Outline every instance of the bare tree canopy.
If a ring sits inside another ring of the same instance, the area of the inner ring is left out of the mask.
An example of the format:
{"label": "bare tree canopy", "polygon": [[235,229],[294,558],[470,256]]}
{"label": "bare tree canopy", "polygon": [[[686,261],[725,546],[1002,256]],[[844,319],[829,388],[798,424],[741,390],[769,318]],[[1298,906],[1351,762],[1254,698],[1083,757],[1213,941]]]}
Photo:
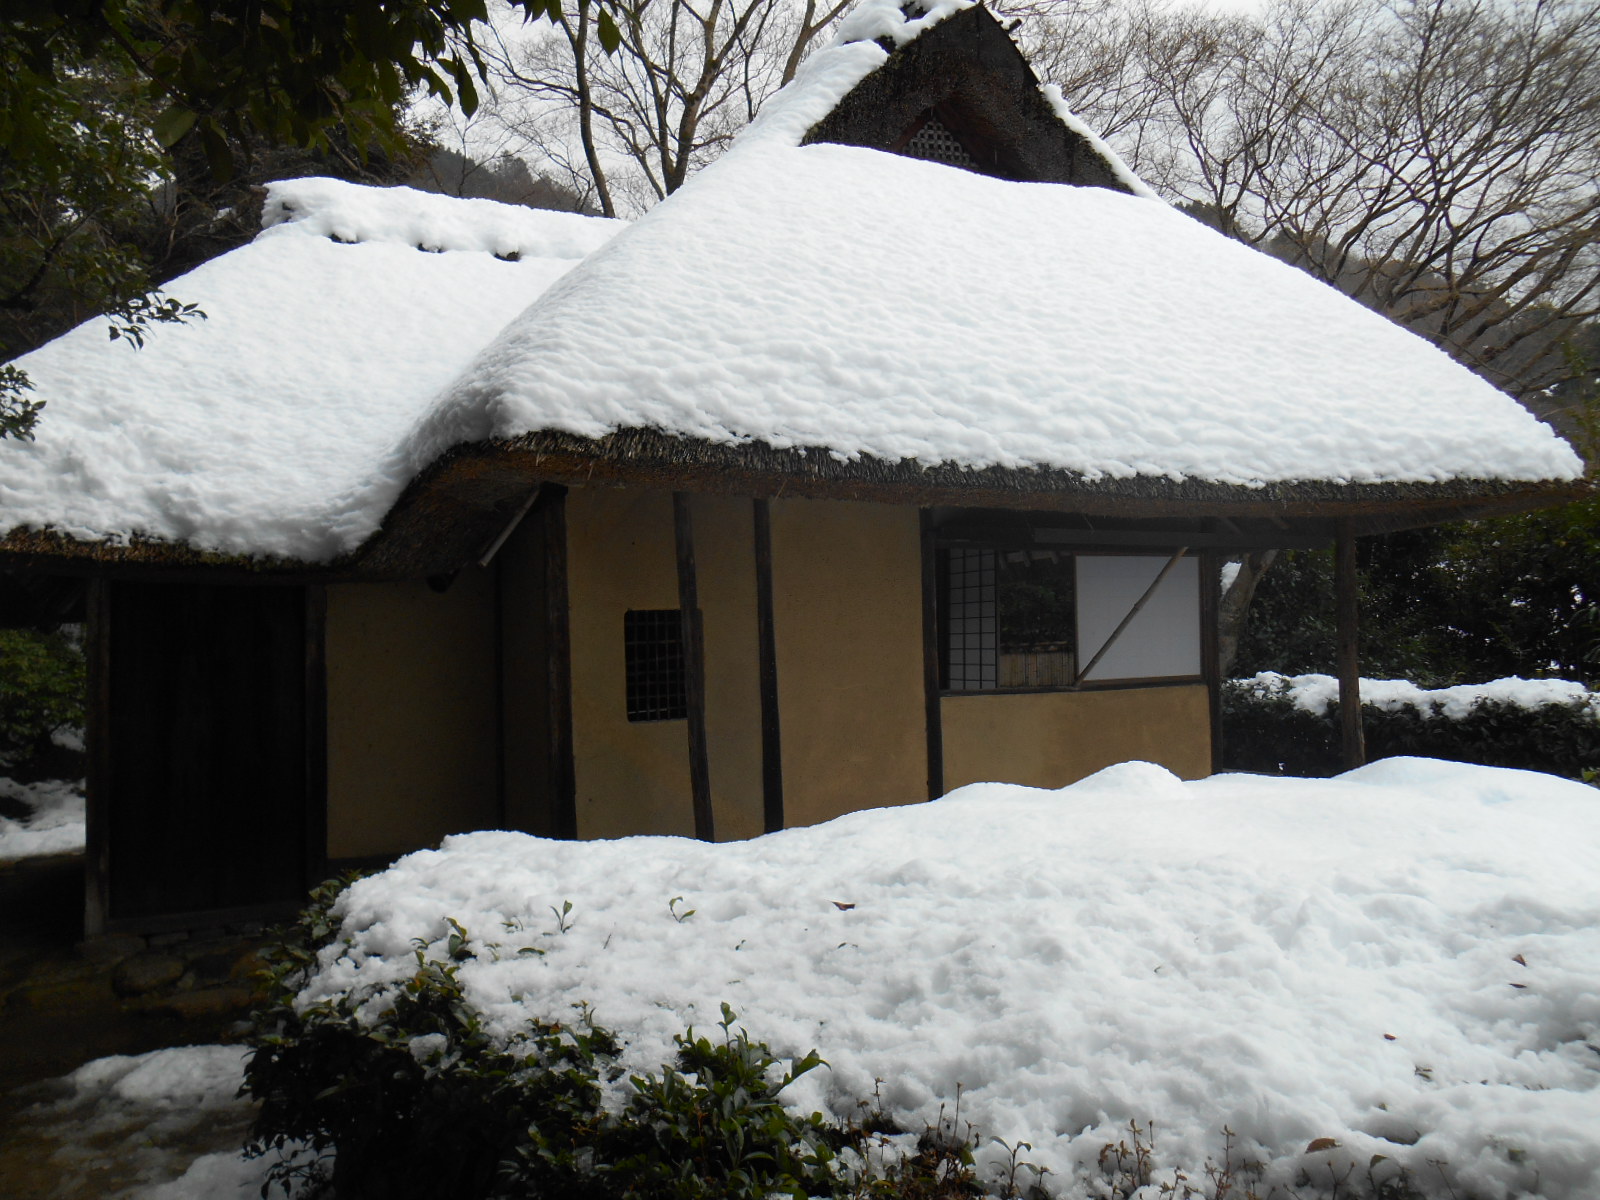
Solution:
{"label": "bare tree canopy", "polygon": [[770,94],[787,82],[818,38],[847,8],[851,0],[623,0],[612,9],[622,38],[616,51],[604,54],[597,43],[592,6],[557,14],[549,26],[528,26],[516,39],[505,37],[491,58],[494,81],[493,119],[520,137],[532,155],[550,164],[606,215],[643,208],[676,190],[694,170],[717,155]]}
{"label": "bare tree canopy", "polygon": [[1600,2],[1576,0],[1275,0],[1257,16],[1224,15],[1147,3],[1119,7],[1080,0],[1041,0],[1024,27],[1040,74],[1057,81],[1082,116],[1106,135],[1153,185],[1229,234],[1283,256],[1425,336],[1506,390],[1528,398],[1585,370],[1562,349],[1582,323],[1600,315]]}

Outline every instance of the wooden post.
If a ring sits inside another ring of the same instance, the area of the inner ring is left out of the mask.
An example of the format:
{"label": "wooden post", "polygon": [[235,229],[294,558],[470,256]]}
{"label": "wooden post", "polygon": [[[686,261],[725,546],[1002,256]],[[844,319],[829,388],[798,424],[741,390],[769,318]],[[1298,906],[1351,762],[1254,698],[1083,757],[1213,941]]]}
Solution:
{"label": "wooden post", "polygon": [[1220,690],[1222,685],[1220,643],[1221,555],[1214,551],[1206,551],[1200,555],[1200,605],[1202,673],[1207,690],[1211,737],[1210,771],[1214,773],[1221,771],[1224,748]]}
{"label": "wooden post", "polygon": [[930,509],[920,509],[923,661],[928,800],[936,800],[944,794],[944,777],[937,593],[937,549]]}
{"label": "wooden post", "polygon": [[87,779],[85,878],[85,937],[95,938],[107,932],[110,910],[109,879],[110,868],[111,714],[110,643],[111,638],[110,583],[102,577],[90,580],[87,590],[87,690],[86,719]]}
{"label": "wooden post", "polygon": [[565,504],[568,489],[560,484],[544,484],[540,491],[544,540],[544,592],[547,645],[548,748],[549,780],[552,796],[552,831],[557,838],[574,839],[578,836],[575,788],[567,526]]}
{"label": "wooden post", "polygon": [[690,777],[695,836],[704,841],[715,841],[713,810],[711,801],[705,711],[705,685],[703,633],[698,601],[692,517],[689,494],[674,491],[673,501],[681,632],[685,671],[685,689]]}
{"label": "wooden post", "polygon": [[1338,524],[1335,559],[1337,610],[1337,661],[1343,762],[1346,770],[1363,765],[1366,760],[1361,712],[1358,635],[1359,631],[1359,584],[1355,541],[1350,522],[1343,518]]}
{"label": "wooden post", "polygon": [[784,815],[780,720],[776,655],[770,512],[770,503],[765,497],[753,500],[755,580],[757,612],[759,681],[761,716],[762,779],[764,830],[770,833],[784,828]]}
{"label": "wooden post", "polygon": [[305,796],[304,888],[308,891],[327,877],[328,747],[326,636],[327,597],[325,585],[313,582],[304,588]]}

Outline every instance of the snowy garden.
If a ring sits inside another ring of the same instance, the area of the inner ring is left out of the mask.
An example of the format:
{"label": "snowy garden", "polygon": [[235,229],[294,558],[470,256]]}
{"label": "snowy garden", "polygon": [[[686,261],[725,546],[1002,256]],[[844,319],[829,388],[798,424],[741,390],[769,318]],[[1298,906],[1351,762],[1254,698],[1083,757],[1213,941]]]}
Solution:
{"label": "snowy garden", "polygon": [[[604,1200],[1595,1200],[1600,1182],[1600,511],[1600,306],[1594,301],[1600,50],[1593,0],[1264,0],[1256,12],[1049,0],[1002,11],[966,0],[618,4],[519,0],[492,29],[474,3],[299,5],[235,61],[237,23],[189,0],[54,1],[0,28],[0,874],[58,873],[86,900],[70,946],[12,948],[0,1011],[77,1022],[73,994],[140,1021],[192,1007],[181,1035],[71,1055],[0,1098],[0,1197]],[[333,863],[368,866],[316,889],[298,921],[262,934]],[[135,989],[127,965],[144,956],[168,973]],[[1338,724],[1359,669],[1363,721]]]}
{"label": "snowy garden", "polygon": [[[622,1043],[606,1103],[622,1106],[634,1075],[663,1070],[686,1028],[719,1040],[723,1005],[785,1065],[815,1049],[825,1061],[781,1094],[788,1110],[839,1122],[881,1105],[889,1153],[942,1123],[971,1141],[974,1181],[990,1194],[1127,1195],[1136,1145],[1151,1147],[1140,1196],[1214,1195],[1217,1171],[1263,1196],[1412,1195],[1575,1200],[1600,1192],[1600,807],[1596,789],[1548,775],[1402,758],[1321,781],[1222,775],[1189,784],[1150,764],[1126,763],[1058,791],[975,784],[932,804],[856,813],[822,825],[725,845],[656,837],[570,844],[493,831],[459,836],[355,884],[335,903],[336,926],[297,1004],[351,997],[363,1026],[379,1027],[423,959],[451,965],[487,1035],[503,1044],[534,1021],[598,1025]],[[74,1102],[166,1113],[233,1107],[244,1051],[198,1047],[88,1065],[73,1078]],[[150,1197],[254,1195],[274,1158],[206,1156]],[[404,1051],[442,1078],[464,1048],[440,1036],[416,1037]],[[836,1165],[844,1177],[863,1167],[845,1154]]]}

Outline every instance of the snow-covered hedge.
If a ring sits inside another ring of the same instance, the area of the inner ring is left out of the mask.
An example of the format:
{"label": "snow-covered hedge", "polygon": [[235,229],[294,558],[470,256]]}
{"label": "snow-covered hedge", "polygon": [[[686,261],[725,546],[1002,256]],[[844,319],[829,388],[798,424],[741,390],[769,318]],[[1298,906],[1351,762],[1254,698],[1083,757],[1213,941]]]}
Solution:
{"label": "snow-covered hedge", "polygon": [[[1412,754],[1486,765],[1548,771],[1579,779],[1600,770],[1600,694],[1571,681],[1510,679],[1431,690],[1398,680],[1362,680],[1363,722],[1369,759]],[[1336,678],[1314,674],[1291,677],[1265,671],[1251,678],[1229,681],[1223,688],[1224,761],[1230,768],[1305,776],[1332,775],[1341,769]]]}

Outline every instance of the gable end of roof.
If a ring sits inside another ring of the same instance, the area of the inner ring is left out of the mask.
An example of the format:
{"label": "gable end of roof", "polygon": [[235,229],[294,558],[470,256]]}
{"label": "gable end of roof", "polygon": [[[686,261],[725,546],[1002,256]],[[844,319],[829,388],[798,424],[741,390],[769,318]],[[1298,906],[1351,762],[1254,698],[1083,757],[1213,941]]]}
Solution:
{"label": "gable end of roof", "polygon": [[889,58],[851,90],[830,113],[810,129],[800,144],[833,143],[899,153],[912,134],[931,117],[950,131],[972,157],[979,172],[1014,181],[1059,183],[1132,191],[1088,139],[1065,126],[1041,92],[1039,81],[1004,27],[986,8],[976,5],[949,16],[902,46],[888,45]]}

